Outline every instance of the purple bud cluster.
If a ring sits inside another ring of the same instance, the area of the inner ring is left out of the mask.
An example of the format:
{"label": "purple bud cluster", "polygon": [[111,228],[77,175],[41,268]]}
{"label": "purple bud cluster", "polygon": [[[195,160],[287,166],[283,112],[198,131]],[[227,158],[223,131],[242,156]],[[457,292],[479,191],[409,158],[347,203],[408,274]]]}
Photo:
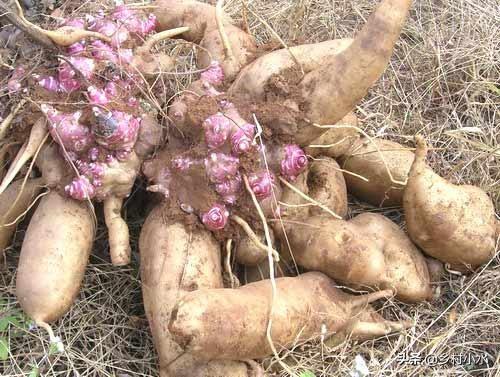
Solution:
{"label": "purple bud cluster", "polygon": [[224,79],[224,75],[223,70],[221,66],[218,61],[213,61],[208,69],[201,73],[201,80],[211,85],[217,86],[222,84]]}
{"label": "purple bud cluster", "polygon": [[[202,125],[205,143],[208,150],[208,155],[205,160],[205,170],[209,180],[221,198],[220,202],[214,203],[210,210],[201,214],[202,221],[209,230],[220,230],[226,225],[229,213],[227,206],[235,205],[242,190],[242,174],[240,170],[240,159],[247,154],[258,152],[260,149],[255,142],[256,134],[256,127],[243,119],[235,105],[227,100],[218,100],[220,111],[206,118]],[[272,199],[273,192],[280,196],[281,190],[276,174],[263,167],[261,169],[248,174],[250,187],[264,207],[266,211],[275,215],[277,209]],[[289,144],[275,150],[277,163],[273,164],[273,168],[287,180],[294,181],[298,175],[307,168],[308,160],[304,152],[298,145]],[[209,96],[217,97],[221,94],[213,87],[223,84],[224,74],[219,64],[215,62],[200,76],[204,87]],[[185,160],[176,160],[175,164],[180,164]],[[189,166],[184,162],[182,166]]]}
{"label": "purple bud cluster", "polygon": [[[132,110],[138,110],[139,102],[132,94],[137,76],[136,71],[132,66],[133,50],[127,47],[143,41],[147,35],[154,32],[157,20],[153,14],[147,15],[131,9],[124,5],[119,5],[108,16],[102,11],[95,15],[87,15],[83,18],[66,19],[62,25],[80,29],[95,31],[111,38],[110,44],[98,39],[92,41],[82,40],[67,47],[67,57],[61,59],[55,75],[32,75],[39,86],[49,92],[71,94],[81,91],[85,94],[89,105],[93,106],[94,119],[82,116],[83,111],[63,112],[47,104],[42,104],[41,108],[48,121],[48,127],[51,137],[61,146],[61,152],[65,158],[71,160],[78,170],[78,176],[64,189],[68,195],[79,200],[96,198],[101,200],[101,190],[106,173],[112,166],[116,168],[117,164],[128,161],[137,139],[142,119],[130,113],[113,109],[113,104],[125,104]],[[15,92],[21,89],[21,83],[26,75],[26,69],[20,65],[14,71],[8,83],[9,92]],[[127,74],[123,74],[116,70],[107,70],[111,72],[103,76],[101,68],[119,66],[119,70]]]}
{"label": "purple bud cluster", "polygon": [[130,152],[135,144],[140,126],[141,118],[137,118],[130,114],[116,110],[108,112],[102,110],[98,107],[94,107],[93,110],[96,120],[92,127],[92,132],[95,138],[97,144],[111,151],[120,152]]}
{"label": "purple bud cluster", "polygon": [[14,69],[14,70],[9,80],[8,79],[7,87],[9,91],[9,92],[13,93],[17,92],[21,89],[22,85],[22,80],[26,74],[26,70],[23,66],[19,66]]}
{"label": "purple bud cluster", "polygon": [[81,123],[80,120],[82,114],[78,111],[72,114],[61,113],[51,106],[42,103],[41,108],[45,114],[49,122],[49,132],[54,140],[67,151],[79,153],[88,150],[95,140],[89,128]]}

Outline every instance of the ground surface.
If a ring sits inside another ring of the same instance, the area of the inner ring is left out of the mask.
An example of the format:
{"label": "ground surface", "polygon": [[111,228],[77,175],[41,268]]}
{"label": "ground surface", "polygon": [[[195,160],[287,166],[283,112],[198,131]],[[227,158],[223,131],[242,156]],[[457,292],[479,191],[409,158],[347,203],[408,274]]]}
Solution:
{"label": "ground surface", "polygon": [[[387,73],[356,110],[363,127],[375,135],[411,145],[414,133],[423,133],[433,146],[429,161],[440,174],[456,182],[479,185],[491,195],[498,210],[500,203],[500,11],[497,0],[418,0],[413,7]],[[15,272],[23,231],[21,226],[12,249],[7,252],[7,263],[0,272],[0,359],[0,374],[4,376],[36,376],[37,369],[45,376],[157,376],[155,354],[141,302],[140,280],[136,252],[133,265],[126,268],[114,268],[109,263],[105,230],[101,228],[80,296],[70,312],[53,326],[67,348],[63,354],[52,354],[44,331],[25,329],[14,294]],[[299,376],[346,376],[353,372],[356,357],[364,359],[373,376],[434,376],[459,375],[500,376],[500,257],[495,259],[473,276],[447,275],[437,288],[441,295],[435,302],[411,306],[389,301],[383,309],[387,317],[415,320],[416,326],[403,334],[360,344],[345,343],[334,348],[318,343],[298,347],[283,355],[284,361]],[[259,0],[246,2],[250,10],[247,15],[251,30],[260,42],[273,41],[272,29],[289,45],[350,36],[360,27],[377,2],[372,0]],[[129,205],[127,213],[135,246],[145,213],[144,205],[135,203]],[[351,215],[366,210],[383,212],[404,226],[402,212],[397,208],[377,210],[350,199]],[[161,82],[177,91],[191,79],[185,75]],[[227,8],[237,18],[241,18],[241,1],[227,1]],[[41,12],[60,2],[32,0]],[[21,326],[5,325],[5,318],[18,320]],[[276,360],[265,360],[266,368],[276,368]],[[3,342],[8,343],[8,354],[2,354],[5,349]],[[136,192],[129,203],[141,196]],[[266,19],[269,29],[260,20]]]}

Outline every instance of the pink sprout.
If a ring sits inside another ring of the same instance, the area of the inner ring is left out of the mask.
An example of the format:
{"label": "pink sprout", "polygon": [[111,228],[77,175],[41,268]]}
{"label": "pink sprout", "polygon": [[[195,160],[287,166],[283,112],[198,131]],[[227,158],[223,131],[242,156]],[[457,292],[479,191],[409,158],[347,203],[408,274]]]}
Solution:
{"label": "pink sprout", "polygon": [[97,19],[95,23],[91,26],[91,30],[95,31],[104,35],[108,37],[112,37],[116,32],[118,30],[118,26],[112,21],[104,19]]}
{"label": "pink sprout", "polygon": [[85,176],[81,176],[74,179],[69,185],[65,186],[65,191],[68,195],[74,199],[78,200],[82,200],[91,199],[95,196],[96,192],[95,187],[90,183],[89,179]]}
{"label": "pink sprout", "polygon": [[115,63],[118,61],[117,56],[112,47],[108,44],[100,40],[96,40],[91,43],[91,53],[94,58],[98,60],[106,60]]}
{"label": "pink sprout", "polygon": [[68,151],[79,152],[86,150],[92,144],[93,140],[90,130],[84,125],[79,122],[81,116],[81,112],[77,112],[70,114],[60,113],[50,105],[42,104],[41,109],[46,115],[49,121],[49,131],[54,140],[61,145]]}
{"label": "pink sprout", "polygon": [[67,51],[69,55],[78,55],[85,51],[85,42],[83,41],[81,42],[77,42],[69,46],[68,45]]}
{"label": "pink sprout", "polygon": [[202,214],[202,221],[205,226],[210,230],[214,231],[222,229],[226,226],[229,216],[229,212],[224,204],[215,203],[210,210]]}
{"label": "pink sprout", "polygon": [[149,14],[147,18],[148,19],[142,20],[142,21],[140,25],[140,29],[141,30],[135,31],[138,35],[144,36],[155,31],[157,22],[157,17],[153,14]]}
{"label": "pink sprout", "polygon": [[129,22],[132,17],[136,16],[136,12],[132,9],[128,8],[125,4],[121,4],[121,5],[116,6],[112,14],[113,19],[124,22]]}
{"label": "pink sprout", "polygon": [[208,178],[211,182],[216,183],[221,183],[229,178],[233,177],[237,174],[239,166],[239,159],[235,157],[221,153],[210,153],[209,157],[205,161],[205,166]]}
{"label": "pink sprout", "polygon": [[196,163],[196,161],[195,161],[189,157],[179,157],[181,156],[174,158],[172,161],[172,167],[177,170],[181,171],[185,171],[189,169],[190,167]]}
{"label": "pink sprout", "polygon": [[112,154],[107,154],[105,157],[105,161],[107,164],[111,164],[117,161],[117,158]]}
{"label": "pink sprout", "polygon": [[97,107],[93,107],[94,114],[96,117],[97,122],[93,125],[92,130],[96,138],[97,143],[111,150],[122,150],[127,151],[132,149],[136,141],[140,125],[141,119],[127,113],[119,111],[106,112]]}
{"label": "pink sprout", "polygon": [[97,161],[99,157],[100,153],[99,148],[95,147],[93,147],[89,149],[88,154],[88,159],[91,161]]}
{"label": "pink sprout", "polygon": [[231,131],[231,120],[226,117],[221,113],[218,113],[209,117],[204,121],[202,125],[205,131],[205,140],[209,149],[215,149],[221,146],[225,143],[228,138]]}
{"label": "pink sprout", "polygon": [[[61,89],[69,93],[80,88],[81,86],[80,81],[76,78],[78,78],[77,74],[71,65],[66,62],[62,62],[59,67],[58,75],[58,79],[60,84],[60,89]],[[91,78],[95,69],[95,63],[93,59],[82,57],[78,57],[72,56],[68,59],[73,66],[87,79]]]}
{"label": "pink sprout", "polygon": [[34,74],[36,75],[33,75],[34,79],[37,80],[38,84],[43,88],[49,91],[54,92],[58,92],[60,89],[60,84],[58,80],[53,76],[41,76]]}
{"label": "pink sprout", "polygon": [[242,180],[241,176],[238,172],[235,176],[229,178],[222,182],[215,185],[215,189],[218,194],[221,195],[225,203],[232,204],[236,203],[237,195],[241,190],[242,184]]}
{"label": "pink sprout", "polygon": [[[93,59],[84,57],[69,57],[69,59],[68,59],[73,66],[77,69],[78,69],[81,74],[87,79],[91,79],[95,70],[96,67],[95,62]],[[68,63],[64,63],[62,64],[66,64]]]}
{"label": "pink sprout", "polygon": [[284,147],[285,156],[281,162],[281,174],[287,179],[294,181],[301,172],[305,170],[308,164],[308,160],[303,150],[297,145],[293,144],[289,144]]}
{"label": "pink sprout", "polygon": [[119,49],[118,52],[118,61],[122,64],[130,64],[132,61],[134,56],[133,53],[132,49]]}
{"label": "pink sprout", "polygon": [[68,19],[64,24],[64,26],[70,26],[79,29],[84,29],[85,21],[82,19],[77,18],[75,19]]}
{"label": "pink sprout", "polygon": [[89,101],[91,104],[104,105],[110,102],[110,99],[108,95],[105,91],[105,90],[97,88],[93,86],[89,86],[87,90],[89,98]]}
{"label": "pink sprout", "polygon": [[138,107],[139,103],[138,99],[135,97],[130,97],[127,101],[127,105],[130,107]]}
{"label": "pink sprout", "polygon": [[91,30],[95,30],[97,23],[102,20],[105,16],[104,10],[103,9],[99,9],[95,15],[91,14],[87,14],[85,15],[85,19],[86,23],[90,26],[88,28]]}
{"label": "pink sprout", "polygon": [[235,154],[241,154],[246,153],[252,148],[253,140],[255,136],[255,125],[247,123],[240,127],[237,127],[233,133],[230,138],[232,147],[232,152]]}
{"label": "pink sprout", "polygon": [[26,72],[25,68],[23,66],[19,66],[14,69],[14,70],[7,84],[7,89],[8,87],[9,92],[16,92],[20,90],[22,86],[21,81]]}
{"label": "pink sprout", "polygon": [[140,36],[144,36],[154,31],[156,24],[156,16],[152,14],[149,15],[147,19],[137,13],[124,5],[118,5],[115,9],[112,15],[114,19],[121,22],[127,28],[129,32],[134,33]]}
{"label": "pink sprout", "polygon": [[113,81],[112,83],[111,81],[107,83],[104,89],[105,93],[109,96],[111,97],[115,97],[118,96],[118,91],[117,86]]}
{"label": "pink sprout", "polygon": [[276,179],[273,173],[265,171],[260,171],[262,172],[253,173],[248,176],[248,180],[251,188],[255,195],[259,200],[265,199],[271,196],[273,187],[276,183]]}
{"label": "pink sprout", "polygon": [[118,48],[129,38],[129,34],[128,30],[124,27],[121,27],[112,35],[111,40],[111,45],[114,47]]}
{"label": "pink sprout", "polygon": [[224,77],[223,69],[218,61],[213,61],[208,69],[201,73],[201,79],[213,85],[219,85],[223,83]]}
{"label": "pink sprout", "polygon": [[105,170],[105,165],[101,163],[89,162],[91,163],[78,160],[74,162],[77,167],[80,174],[87,177],[92,184],[97,187],[102,186],[102,180],[104,176]]}
{"label": "pink sprout", "polygon": [[115,157],[120,161],[126,161],[130,156],[131,150],[120,150],[115,152]]}

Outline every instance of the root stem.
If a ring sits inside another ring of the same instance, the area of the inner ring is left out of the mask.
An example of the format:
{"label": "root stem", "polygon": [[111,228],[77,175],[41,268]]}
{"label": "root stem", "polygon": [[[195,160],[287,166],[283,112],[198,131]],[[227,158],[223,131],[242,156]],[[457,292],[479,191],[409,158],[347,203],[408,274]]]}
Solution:
{"label": "root stem", "polygon": [[297,194],[304,199],[315,205],[319,207],[334,217],[338,219],[342,219],[342,217],[338,215],[326,206],[318,202],[304,193],[300,190],[281,177],[279,177],[280,181]]}
{"label": "root stem", "polygon": [[[263,251],[267,253],[269,249],[268,246],[265,245],[260,241],[258,236],[253,231],[250,226],[245,220],[240,217],[236,215],[234,215],[230,218],[235,222],[242,227],[245,232],[255,245],[258,248]],[[280,258],[279,254],[275,249],[271,249],[275,262],[279,262]]]}

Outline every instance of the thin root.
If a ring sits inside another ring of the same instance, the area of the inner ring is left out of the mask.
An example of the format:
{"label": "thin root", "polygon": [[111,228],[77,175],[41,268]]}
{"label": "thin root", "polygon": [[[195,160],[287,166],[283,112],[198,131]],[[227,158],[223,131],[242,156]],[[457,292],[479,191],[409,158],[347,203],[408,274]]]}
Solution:
{"label": "thin root", "polygon": [[402,186],[406,186],[407,182],[405,181],[401,181],[395,180],[379,147],[367,133],[360,128],[355,126],[349,125],[321,125],[314,123],[312,125],[319,128],[325,128],[330,129],[334,128],[338,129],[341,128],[345,128],[354,129],[368,139],[371,144],[375,147],[383,163],[389,177],[392,183]]}
{"label": "thin root", "polygon": [[344,137],[344,138],[334,143],[328,144],[311,144],[306,147],[310,148],[331,148],[343,143],[344,142],[350,138],[351,137]]}
{"label": "thin root", "polygon": [[104,201],[104,212],[105,222],[108,229],[108,233],[110,253],[112,264],[116,266],[121,266],[129,264],[131,260],[131,250],[129,236],[129,230],[127,224],[121,215],[121,212],[123,203],[123,199],[115,196],[111,196]]}
{"label": "thin root", "polygon": [[[257,247],[267,253],[269,249],[266,245],[265,245],[260,241],[258,236],[254,233],[250,226],[245,220],[240,217],[236,215],[232,215],[232,220],[242,227],[245,232],[252,241],[256,247]],[[272,249],[273,256],[275,261],[279,262],[280,258],[279,253],[274,249]]]}
{"label": "thin root", "polygon": [[[335,170],[358,178],[366,182],[370,182],[371,181],[367,178],[363,176],[345,169],[335,167],[331,167]],[[320,158],[316,158],[309,156],[307,157],[311,157],[314,161],[322,161],[324,160]]]}
{"label": "thin root", "polygon": [[280,181],[297,194],[304,199],[315,205],[319,207],[334,217],[338,219],[342,219],[342,217],[338,215],[326,206],[320,203],[307,195],[297,188],[281,177],[279,177]]}
{"label": "thin root", "polygon": [[273,318],[275,300],[278,293],[275,279],[273,255],[272,250],[272,243],[268,225],[265,216],[255,195],[249,183],[247,175],[243,175],[244,184],[246,189],[252,198],[252,200],[261,220],[263,225],[267,244],[268,258],[271,289],[271,304],[269,310],[269,319],[266,331],[266,337],[273,354],[284,368],[290,375],[295,376],[295,375],[285,363],[281,359],[274,345],[271,334],[272,324],[272,316]]}
{"label": "thin root", "polygon": [[[38,195],[27,208],[27,209],[20,214],[17,218],[12,221],[8,223],[1,223],[0,221],[0,228],[5,227],[13,226],[30,211],[37,202],[40,199],[50,193],[50,189],[49,191],[43,192]],[[9,209],[9,212],[5,215],[8,215],[10,211]],[[15,204],[11,207],[13,208]]]}
{"label": "thin root", "polygon": [[224,262],[227,275],[228,275],[232,289],[239,287],[240,285],[238,280],[234,275],[232,271],[231,265],[231,261],[232,245],[233,241],[232,239],[228,239],[226,243],[226,253]]}

